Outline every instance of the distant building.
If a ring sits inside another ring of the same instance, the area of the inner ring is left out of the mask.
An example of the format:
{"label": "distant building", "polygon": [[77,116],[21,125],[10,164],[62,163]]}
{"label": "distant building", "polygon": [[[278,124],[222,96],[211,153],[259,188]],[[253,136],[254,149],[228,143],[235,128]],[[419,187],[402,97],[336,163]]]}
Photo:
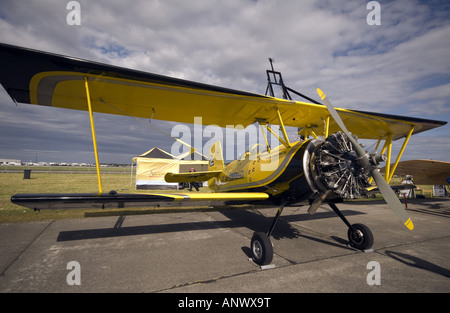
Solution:
{"label": "distant building", "polygon": [[17,159],[0,159],[0,165],[21,165],[21,160]]}

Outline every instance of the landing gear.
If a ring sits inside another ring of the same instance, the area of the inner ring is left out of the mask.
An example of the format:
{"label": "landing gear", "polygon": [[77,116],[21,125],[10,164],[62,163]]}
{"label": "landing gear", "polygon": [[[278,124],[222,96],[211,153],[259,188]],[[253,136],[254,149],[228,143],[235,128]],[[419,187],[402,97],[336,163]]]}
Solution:
{"label": "landing gear", "polygon": [[273,246],[270,237],[273,230],[283,210],[286,203],[283,203],[278,210],[276,215],[271,225],[269,230],[266,234],[262,232],[255,232],[252,237],[251,242],[251,247],[252,257],[253,261],[259,265],[265,265],[270,264],[273,258]]}
{"label": "landing gear", "polygon": [[373,244],[374,240],[373,235],[369,228],[366,226],[362,224],[353,224],[351,228],[348,229],[348,238],[351,246],[357,249],[362,250],[366,250],[371,248]]}
{"label": "landing gear", "polygon": [[260,265],[265,265],[269,264],[272,260],[273,256],[273,249],[271,241],[269,237],[265,233],[261,232],[255,232],[251,240],[251,246],[252,258],[254,262]]}
{"label": "landing gear", "polygon": [[355,248],[361,250],[366,250],[371,248],[374,242],[374,238],[372,233],[368,227],[363,224],[355,223],[357,224],[350,224],[334,203],[329,203],[329,205],[333,210],[341,219],[348,227],[348,237],[350,245]]}
{"label": "landing gear", "polygon": [[[259,265],[269,265],[273,258],[273,246],[270,237],[275,226],[286,204],[286,202],[280,206],[267,234],[262,232],[255,232],[252,237],[251,242],[251,252],[253,261]],[[329,205],[334,211],[348,227],[348,239],[351,246],[360,250],[367,250],[371,248],[374,242],[374,238],[372,233],[368,227],[360,223],[350,224],[334,203],[329,203]]]}

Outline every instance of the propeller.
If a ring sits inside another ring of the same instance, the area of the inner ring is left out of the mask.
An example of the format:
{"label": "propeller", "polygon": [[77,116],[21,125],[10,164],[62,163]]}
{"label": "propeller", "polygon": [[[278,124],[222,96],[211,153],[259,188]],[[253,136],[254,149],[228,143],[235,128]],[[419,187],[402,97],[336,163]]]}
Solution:
{"label": "propeller", "polygon": [[[373,177],[379,189],[381,194],[387,203],[396,215],[401,221],[409,230],[413,230],[414,226],[405,209],[392,189],[377,169],[376,168],[371,171],[372,178]],[[366,152],[357,142],[353,137],[348,131],[345,125],[337,112],[322,90],[318,88],[317,91],[320,97],[321,98],[330,114],[335,121],[348,138],[354,147],[357,154],[363,164],[365,163],[369,164],[369,158]]]}

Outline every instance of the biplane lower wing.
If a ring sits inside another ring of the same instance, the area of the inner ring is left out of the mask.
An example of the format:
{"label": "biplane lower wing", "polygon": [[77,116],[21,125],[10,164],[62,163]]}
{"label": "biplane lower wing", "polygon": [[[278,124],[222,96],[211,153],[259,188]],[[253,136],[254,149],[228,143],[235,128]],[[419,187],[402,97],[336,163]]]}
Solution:
{"label": "biplane lower wing", "polygon": [[228,193],[172,193],[130,194],[123,194],[112,191],[111,192],[98,194],[94,193],[41,194],[17,194],[11,197],[11,202],[32,209],[81,209],[96,208],[100,209],[111,208],[131,208],[154,207],[194,206],[199,205],[207,206],[237,204],[250,204],[260,202],[268,199],[269,195],[265,193],[250,193],[246,192]]}
{"label": "biplane lower wing", "polygon": [[[412,184],[402,184],[400,185],[390,185],[391,189],[396,193],[398,193],[401,191],[405,190],[409,190],[417,188],[417,186]],[[375,187],[372,187],[367,189],[367,195],[371,195],[376,193],[380,193],[380,192],[379,188]]]}

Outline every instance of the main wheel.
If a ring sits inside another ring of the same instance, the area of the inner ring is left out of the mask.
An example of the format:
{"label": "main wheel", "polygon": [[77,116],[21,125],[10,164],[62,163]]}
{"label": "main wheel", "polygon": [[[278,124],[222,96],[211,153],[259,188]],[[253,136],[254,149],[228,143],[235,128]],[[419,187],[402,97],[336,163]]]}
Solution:
{"label": "main wheel", "polygon": [[261,232],[255,232],[251,240],[251,244],[252,258],[254,262],[260,265],[265,265],[269,264],[272,260],[273,256],[273,249],[271,241],[269,237],[265,233]]}
{"label": "main wheel", "polygon": [[352,225],[353,229],[349,228],[348,231],[348,237],[351,246],[360,250],[364,250],[369,249],[371,248],[374,242],[373,234],[372,233],[368,227],[362,224],[354,224]]}

